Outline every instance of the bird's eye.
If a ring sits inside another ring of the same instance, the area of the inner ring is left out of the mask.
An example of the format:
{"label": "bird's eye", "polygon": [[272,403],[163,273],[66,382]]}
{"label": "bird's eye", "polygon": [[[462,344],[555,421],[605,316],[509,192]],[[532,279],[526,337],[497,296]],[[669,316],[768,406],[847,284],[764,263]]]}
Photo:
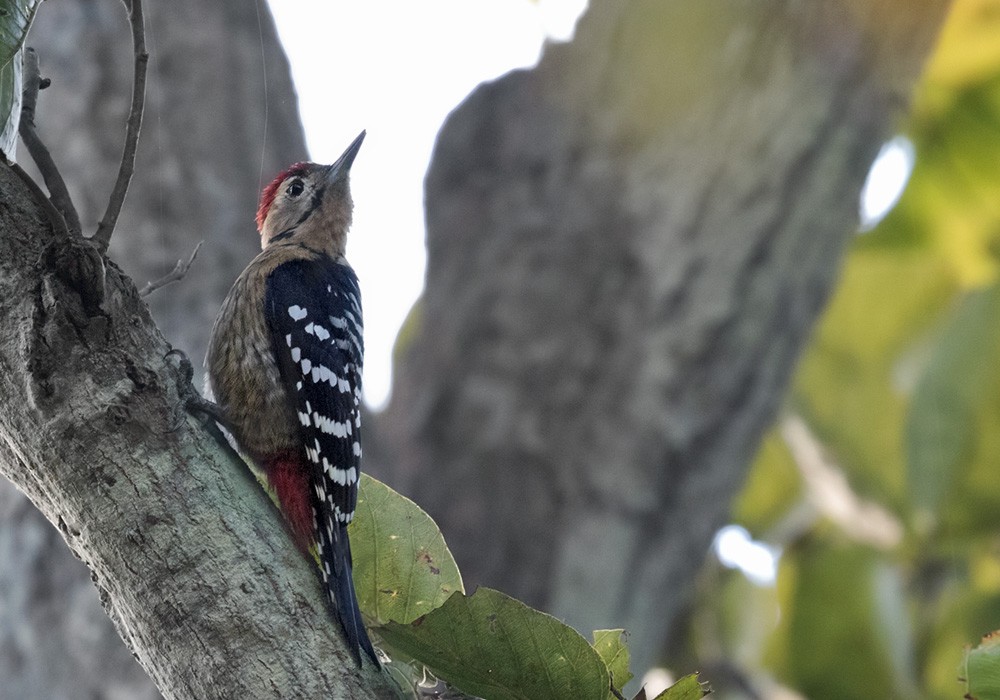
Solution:
{"label": "bird's eye", "polygon": [[293,179],[290,183],[286,189],[286,193],[291,197],[296,197],[302,194],[304,187],[302,180],[298,179]]}

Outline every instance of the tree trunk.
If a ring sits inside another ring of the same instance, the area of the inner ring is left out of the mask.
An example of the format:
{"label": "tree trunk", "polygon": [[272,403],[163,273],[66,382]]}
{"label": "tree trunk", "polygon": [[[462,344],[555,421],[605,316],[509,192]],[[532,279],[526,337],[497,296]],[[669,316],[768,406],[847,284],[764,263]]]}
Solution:
{"label": "tree trunk", "polygon": [[845,247],[857,230],[859,193],[869,167],[907,98],[946,10],[945,0],[731,2],[727,0],[593,0],[571,44],[549,46],[539,66],[481,86],[450,116],[438,139],[426,184],[429,265],[415,338],[403,351],[390,408],[380,421],[380,431],[394,440],[386,465],[389,480],[429,511],[441,526],[469,585],[487,583],[552,612],[581,630],[625,626],[630,632],[635,672],[655,662],[717,528],[722,525],[763,432],[772,421],[800,352],[831,291]]}
{"label": "tree trunk", "polygon": [[[147,45],[150,51],[146,109],[135,174],[110,254],[140,285],[164,275],[202,239],[205,243],[187,277],[147,298],[153,317],[173,344],[187,352],[199,371],[212,321],[230,284],[259,248],[252,221],[260,179],[305,156],[306,152],[287,64],[265,4],[235,0],[207,3],[194,0],[146,3]],[[88,697],[141,699],[159,696],[146,674],[133,660],[101,608],[87,568],[76,561],[35,508],[5,480],[0,480],[0,549],[6,553],[0,571],[0,696],[54,700]],[[132,74],[131,44],[126,14],[120,3],[103,0],[66,0],[41,5],[27,42],[38,49],[44,75],[52,78],[52,87],[40,94],[37,123],[70,188],[87,234],[93,233],[106,205],[120,159]],[[9,410],[16,398],[8,393],[3,399]]]}
{"label": "tree trunk", "polygon": [[266,494],[221,437],[187,414],[181,397],[187,385],[168,358],[169,346],[158,332],[132,281],[86,243],[55,231],[24,183],[3,165],[0,176],[0,323],[14,331],[0,338],[0,392],[5,404],[0,416],[0,470],[30,498],[90,570],[106,611],[144,669],[166,698],[395,698],[388,676],[367,663],[360,669],[327,609],[312,565],[293,547]]}

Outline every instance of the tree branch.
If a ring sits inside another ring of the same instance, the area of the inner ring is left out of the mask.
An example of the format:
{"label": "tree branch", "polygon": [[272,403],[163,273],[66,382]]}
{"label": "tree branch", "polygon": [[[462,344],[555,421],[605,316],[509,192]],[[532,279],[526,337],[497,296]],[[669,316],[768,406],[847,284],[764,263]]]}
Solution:
{"label": "tree branch", "polygon": [[140,297],[144,297],[169,284],[183,279],[187,273],[196,257],[204,241],[199,241],[193,250],[187,261],[182,260],[178,260],[173,270],[166,275],[154,281],[148,282],[139,292]]}
{"label": "tree branch", "polygon": [[34,121],[36,111],[38,92],[43,87],[47,87],[47,82],[41,79],[37,52],[29,46],[24,52],[23,65],[23,95],[22,108],[19,126],[19,134],[43,178],[51,196],[52,204],[60,214],[66,229],[72,235],[79,235],[82,230],[80,220],[65,183],[49,151],[38,135]]}
{"label": "tree branch", "polygon": [[9,167],[0,169],[0,322],[17,331],[0,336],[0,470],[57,526],[72,550],[89,566],[106,609],[124,639],[166,698],[294,697],[395,698],[387,677],[368,665],[359,669],[328,615],[313,568],[293,547],[272,505],[243,464],[192,417],[174,424],[182,391],[176,367],[164,359],[170,349],[153,324],[133,284],[114,266],[108,265],[106,295],[100,311],[91,310],[69,278],[53,265],[73,242],[50,228],[27,188]]}
{"label": "tree branch", "polygon": [[125,144],[117,179],[105,213],[92,239],[102,253],[106,252],[125,198],[134,169],[137,146],[143,112],[148,54],[145,47],[143,14],[141,0],[123,0],[129,13],[129,18],[132,31],[134,54],[133,88],[131,106],[127,124]]}

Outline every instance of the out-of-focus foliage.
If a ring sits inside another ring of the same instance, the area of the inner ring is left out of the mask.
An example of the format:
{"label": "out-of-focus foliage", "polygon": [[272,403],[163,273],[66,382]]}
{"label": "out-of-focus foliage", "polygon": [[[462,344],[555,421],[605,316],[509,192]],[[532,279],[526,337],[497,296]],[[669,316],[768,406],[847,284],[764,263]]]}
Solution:
{"label": "out-of-focus foliage", "polygon": [[[963,648],[986,631],[1000,627],[1000,215],[1000,0],[957,0],[901,131],[912,141],[917,159],[907,188],[895,209],[871,232],[860,234],[843,268],[841,283],[798,369],[785,411],[802,418],[823,449],[819,461],[853,492],[854,504],[846,503],[840,490],[822,482],[786,433],[775,429],[765,440],[733,516],[756,537],[783,548],[776,588],[757,589],[738,573],[719,569],[703,578],[702,601],[692,617],[690,642],[703,666],[731,665],[764,696],[779,684],[811,698],[911,697],[959,698],[967,691],[957,679],[978,651],[963,659]],[[902,537],[864,538],[843,522],[891,522]]]}
{"label": "out-of-focus foliage", "polygon": [[771,643],[788,647],[779,651],[784,662],[780,675],[795,679],[794,686],[808,697],[847,698],[917,696],[911,692],[900,693],[901,689],[913,685],[912,639],[901,593],[900,573],[869,549],[817,539],[806,543],[788,559],[781,573],[787,604],[796,613],[780,629]]}
{"label": "out-of-focus foliage", "polygon": [[734,518],[754,533],[767,532],[783,514],[789,504],[797,501],[802,495],[801,481],[793,459],[787,447],[776,433],[772,432],[766,436],[762,442],[755,466],[734,506]]}
{"label": "out-of-focus foliage", "polygon": [[917,163],[903,199],[880,228],[872,243],[893,247],[902,246],[925,249],[948,262],[956,279],[964,286],[981,286],[996,278],[1000,236],[1000,197],[1000,170],[997,166],[1000,144],[997,136],[1000,126],[1000,4],[997,0],[956,0],[917,94],[905,131],[916,147]]}
{"label": "out-of-focus foliage", "polygon": [[[912,398],[905,432],[909,493],[920,526],[932,527],[937,520],[948,520],[950,527],[970,530],[980,526],[988,532],[997,519],[990,509],[997,504],[989,481],[996,476],[995,450],[991,450],[1000,416],[996,413],[1000,388],[1000,286],[993,285],[983,290],[971,291],[962,297],[946,322]],[[974,471],[977,463],[988,464],[982,477],[985,483],[975,484]],[[975,502],[979,493],[987,493],[988,502],[977,509]],[[961,495],[958,499],[948,497],[953,494]]]}

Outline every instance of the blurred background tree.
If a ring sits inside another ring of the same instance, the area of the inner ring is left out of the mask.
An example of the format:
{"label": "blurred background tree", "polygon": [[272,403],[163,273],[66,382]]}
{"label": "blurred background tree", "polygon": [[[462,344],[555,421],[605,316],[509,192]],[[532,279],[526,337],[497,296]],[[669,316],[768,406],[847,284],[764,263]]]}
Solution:
{"label": "blurred background tree", "polygon": [[[512,73],[475,91],[445,122],[427,179],[428,268],[426,293],[401,334],[392,403],[367,425],[368,468],[427,508],[442,527],[470,583],[492,584],[581,628],[630,628],[636,671],[656,662],[683,672],[700,667],[725,697],[957,697],[961,646],[1000,624],[994,452],[1000,414],[996,346],[1000,341],[1000,290],[995,289],[1000,108],[1000,2],[957,0],[910,108],[912,89],[944,18],[945,2],[732,3],[719,0],[593,1],[570,44],[549,46],[537,69]],[[260,175],[305,155],[288,73],[264,6],[234,0],[172,12],[154,5],[150,99],[137,173],[113,257],[141,282],[160,275],[204,237],[207,243],[189,278],[150,299],[166,337],[198,358],[221,296],[255,249],[248,226]],[[1,541],[12,565],[0,568],[0,675],[18,697],[80,697],[83,678],[92,697],[156,695],[108,635],[85,577],[15,493],[3,493]],[[43,95],[38,119],[86,220],[95,220],[117,156],[116,118],[125,111],[128,65],[125,21],[114,3],[66,0],[43,6],[30,39],[56,87]],[[883,142],[902,129],[917,162],[901,202],[876,228],[858,235],[858,194]],[[776,583],[703,561],[717,530],[732,521],[779,554]],[[261,44],[266,54],[270,128],[261,123]],[[52,658],[75,661],[52,674]],[[838,290],[814,331],[835,282]]]}
{"label": "blurred background tree", "polygon": [[[963,645],[1000,626],[1000,450],[1000,291],[996,277],[1000,236],[1000,6],[991,1],[959,0],[954,5],[894,147],[915,155],[907,189],[889,215],[854,240],[835,294],[800,363],[777,426],[766,438],[732,514],[736,523],[781,552],[776,586],[753,584],[740,572],[708,564],[679,654],[691,663],[735,669],[761,697],[773,697],[775,680],[811,698],[880,697],[960,697],[965,690],[957,681]],[[735,688],[727,697],[753,697]]]}

